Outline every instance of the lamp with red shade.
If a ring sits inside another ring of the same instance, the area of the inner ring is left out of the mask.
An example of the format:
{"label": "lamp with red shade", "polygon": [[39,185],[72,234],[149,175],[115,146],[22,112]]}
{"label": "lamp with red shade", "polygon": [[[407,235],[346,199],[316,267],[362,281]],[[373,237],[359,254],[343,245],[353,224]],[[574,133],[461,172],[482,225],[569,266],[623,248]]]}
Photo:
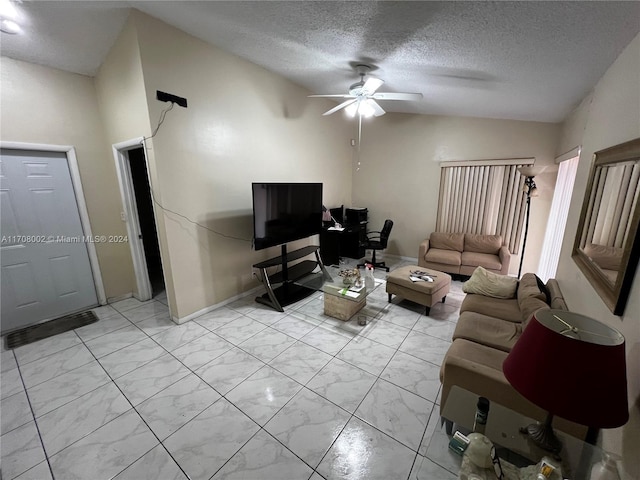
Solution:
{"label": "lamp with red shade", "polygon": [[620,332],[594,319],[575,313],[563,310],[545,309],[536,312],[503,363],[503,373],[512,386],[527,399],[548,412],[544,424],[531,424],[525,429],[534,442],[541,447],[552,452],[560,452],[561,444],[552,429],[552,420],[555,415],[593,429],[618,427],[625,424],[629,417],[627,398],[627,387],[625,353],[625,339]]}

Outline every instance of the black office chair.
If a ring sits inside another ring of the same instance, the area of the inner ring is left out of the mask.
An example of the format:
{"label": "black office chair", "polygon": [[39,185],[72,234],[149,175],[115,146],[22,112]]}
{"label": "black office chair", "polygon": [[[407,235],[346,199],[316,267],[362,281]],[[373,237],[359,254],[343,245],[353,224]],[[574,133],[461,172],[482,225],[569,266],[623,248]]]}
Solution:
{"label": "black office chair", "polygon": [[367,240],[361,243],[361,247],[373,250],[372,260],[358,265],[358,267],[364,266],[366,263],[370,263],[376,268],[383,268],[389,273],[389,268],[385,266],[385,262],[376,262],[376,251],[386,249],[387,247],[388,241],[394,222],[387,218],[381,231],[372,231],[367,233]]}

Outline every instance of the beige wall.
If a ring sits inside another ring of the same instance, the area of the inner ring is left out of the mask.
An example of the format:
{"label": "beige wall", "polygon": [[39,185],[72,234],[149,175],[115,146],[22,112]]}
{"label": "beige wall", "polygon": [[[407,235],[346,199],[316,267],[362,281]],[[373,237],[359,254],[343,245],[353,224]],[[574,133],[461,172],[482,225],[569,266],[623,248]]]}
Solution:
{"label": "beige wall", "polygon": [[[112,168],[111,174],[116,177],[110,195],[111,200],[118,203],[118,212],[123,211],[120,186],[117,182],[116,165],[112,152],[112,145],[144,136],[150,135],[151,131],[136,30],[133,19],[130,17],[117,40],[106,57],[95,78],[95,87],[97,95],[99,113],[103,122],[109,163]],[[137,288],[133,266],[130,245],[127,244],[127,284],[128,292],[136,292]],[[126,231],[126,225],[120,221],[121,227]]]}
{"label": "beige wall", "polygon": [[[370,227],[378,231],[387,217],[395,220],[388,253],[411,257],[417,257],[419,243],[435,230],[440,176],[440,161],[535,157],[537,165],[552,165],[559,136],[559,124],[456,117],[398,114],[387,114],[382,117],[363,121],[363,128],[360,171],[354,171],[353,201],[356,206],[369,208]],[[557,173],[557,169],[552,168],[535,179],[541,195],[532,200],[530,227],[523,271],[535,271],[537,268]],[[519,256],[514,254],[511,260],[510,273],[517,273]]]}
{"label": "beige wall", "polygon": [[[126,230],[120,219],[121,204],[119,196],[114,194],[118,189],[114,163],[110,155],[103,131],[103,124],[98,113],[96,94],[92,78],[2,57],[1,62],[0,110],[1,120],[0,138],[4,141],[62,145],[70,145],[76,148],[77,159],[93,235],[126,235]],[[128,244],[118,243],[95,244],[107,299],[132,292],[132,269]]]}
{"label": "beige wall", "polygon": [[593,153],[598,150],[640,137],[640,34],[631,43],[622,53],[601,79],[593,91],[563,126],[563,136],[564,146],[582,145],[582,151],[569,213],[557,276],[570,309],[601,320],[621,331],[626,339],[630,421],[621,428],[603,431],[603,448],[623,455],[623,465],[628,479],[640,479],[640,459],[638,455],[640,440],[640,271],[637,270],[624,315],[620,317],[613,316],[572,260],[571,253]]}
{"label": "beige wall", "polygon": [[133,138],[150,134],[150,123],[144,86],[143,75],[136,29],[132,17],[130,17],[117,40],[106,57],[95,78],[95,83],[99,108],[105,128],[105,135],[109,145],[129,140]]}
{"label": "beige wall", "polygon": [[[188,108],[175,107],[167,116],[156,137],[152,140],[149,158],[154,194],[163,207],[178,213],[158,212],[165,222],[160,233],[168,253],[163,260],[170,262],[175,291],[175,309],[173,315],[181,318],[243,292],[258,284],[252,277],[251,265],[262,259],[279,254],[279,248],[256,252],[251,249],[252,226],[251,181],[299,181],[324,182],[324,204],[333,205],[351,202],[351,148],[344,121],[338,117],[326,118],[321,115],[332,103],[305,98],[309,92],[260,67],[218,49],[144,14],[134,12],[150,118],[154,127],[162,109],[169,105],[155,100],[156,89],[188,98]],[[297,245],[309,243],[301,240]]]}

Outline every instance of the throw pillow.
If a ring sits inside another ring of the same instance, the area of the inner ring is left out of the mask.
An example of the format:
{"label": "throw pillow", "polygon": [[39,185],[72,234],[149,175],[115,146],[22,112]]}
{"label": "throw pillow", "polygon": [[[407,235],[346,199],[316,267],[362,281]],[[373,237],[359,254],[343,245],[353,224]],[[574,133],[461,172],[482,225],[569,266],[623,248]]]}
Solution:
{"label": "throw pillow", "polygon": [[518,282],[517,278],[497,274],[490,272],[479,266],[475,270],[469,280],[463,284],[463,291],[466,293],[473,293],[495,298],[507,299],[515,297],[516,290]]}
{"label": "throw pillow", "polygon": [[545,296],[545,300],[547,305],[551,305],[551,297],[550,293],[548,289],[542,280],[536,275],[535,276],[535,277],[538,287],[540,290]]}

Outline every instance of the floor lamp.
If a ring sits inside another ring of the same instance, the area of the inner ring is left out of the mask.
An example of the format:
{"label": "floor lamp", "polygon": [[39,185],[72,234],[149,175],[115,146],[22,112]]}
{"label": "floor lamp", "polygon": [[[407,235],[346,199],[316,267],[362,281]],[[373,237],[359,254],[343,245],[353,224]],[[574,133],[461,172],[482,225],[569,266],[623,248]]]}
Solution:
{"label": "floor lamp", "polygon": [[530,214],[530,207],[531,197],[538,197],[538,191],[534,180],[534,176],[538,175],[544,171],[546,167],[535,167],[531,165],[518,167],[518,171],[524,176],[526,177],[524,185],[524,190],[526,197],[526,208],[525,227],[522,251],[521,253],[518,274],[518,280],[521,276],[523,263],[528,233]]}

